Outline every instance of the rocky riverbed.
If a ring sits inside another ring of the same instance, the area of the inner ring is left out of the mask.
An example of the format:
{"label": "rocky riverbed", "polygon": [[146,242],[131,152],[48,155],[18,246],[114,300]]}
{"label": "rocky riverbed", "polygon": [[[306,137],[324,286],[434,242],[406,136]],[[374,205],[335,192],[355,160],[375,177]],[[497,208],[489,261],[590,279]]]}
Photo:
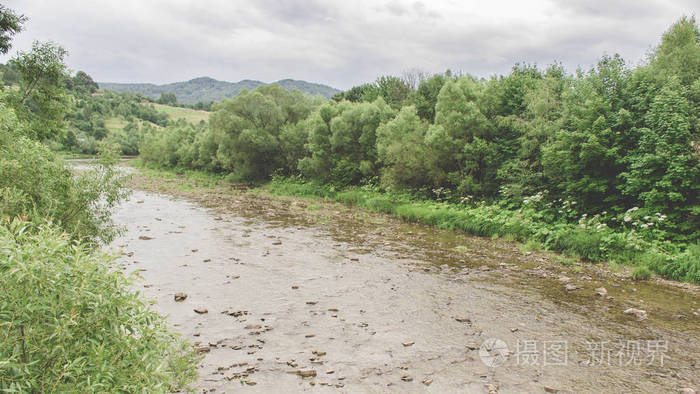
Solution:
{"label": "rocky riverbed", "polygon": [[110,246],[121,255],[123,269],[143,277],[136,286],[155,302],[154,307],[203,354],[197,390],[268,392],[330,391],[353,392],[671,392],[700,387],[700,301],[697,286],[631,281],[624,272],[613,273],[605,267],[575,262],[564,266],[554,254],[522,251],[516,244],[418,225],[324,201],[276,197],[225,187],[206,189],[174,187],[180,181],[134,176],[135,193],[115,212],[116,221],[126,226],[126,233]]}

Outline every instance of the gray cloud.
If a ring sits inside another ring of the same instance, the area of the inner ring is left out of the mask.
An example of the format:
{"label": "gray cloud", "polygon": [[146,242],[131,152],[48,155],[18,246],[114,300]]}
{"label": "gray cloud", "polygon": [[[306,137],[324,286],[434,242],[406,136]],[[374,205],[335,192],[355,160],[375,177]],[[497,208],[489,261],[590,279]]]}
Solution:
{"label": "gray cloud", "polygon": [[483,76],[507,72],[515,62],[536,63],[543,66],[559,60],[572,72],[577,66],[590,67],[605,53],[619,53],[632,63],[639,61],[651,47],[657,44],[662,33],[679,17],[697,12],[699,6],[690,1],[639,0],[631,7],[627,0],[542,0],[534,2],[495,0],[489,2],[448,0],[440,1],[391,0],[322,1],[286,0],[233,1],[221,0],[126,0],[118,1],[44,0],[26,1],[12,0],[4,3],[30,18],[25,30],[15,40],[15,49],[27,50],[34,39],[56,41],[70,51],[69,66],[75,70],[84,70],[100,81],[167,83],[205,75],[224,80],[259,79],[267,82],[289,77],[328,84],[341,88],[348,88],[386,74],[400,75],[404,70],[416,67],[432,73],[450,69]]}

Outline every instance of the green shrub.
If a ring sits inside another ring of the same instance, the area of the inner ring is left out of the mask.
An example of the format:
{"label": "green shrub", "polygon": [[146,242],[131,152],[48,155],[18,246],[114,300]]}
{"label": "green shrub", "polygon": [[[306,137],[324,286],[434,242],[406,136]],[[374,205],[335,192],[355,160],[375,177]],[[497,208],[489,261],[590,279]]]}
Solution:
{"label": "green shrub", "polygon": [[49,150],[45,145],[16,134],[0,130],[0,217],[27,216],[31,219],[43,220],[49,218],[72,236],[87,238],[97,241],[109,242],[117,233],[117,229],[112,225],[111,210],[126,196],[126,189],[122,188],[121,177],[117,170],[111,165],[99,165],[93,170],[83,171],[76,175],[63,160]]}
{"label": "green shrub", "polygon": [[635,267],[632,272],[632,278],[639,281],[642,280],[647,280],[651,278],[652,277],[652,273],[647,266],[640,265],[640,266]]}
{"label": "green shrub", "polygon": [[196,379],[195,356],[186,343],[169,333],[164,319],[150,309],[138,294],[127,287],[132,280],[109,268],[112,258],[93,252],[84,244],[72,241],[53,225],[37,225],[15,219],[0,221],[0,348],[0,391],[55,392],[77,391],[86,392],[164,392],[177,390]]}

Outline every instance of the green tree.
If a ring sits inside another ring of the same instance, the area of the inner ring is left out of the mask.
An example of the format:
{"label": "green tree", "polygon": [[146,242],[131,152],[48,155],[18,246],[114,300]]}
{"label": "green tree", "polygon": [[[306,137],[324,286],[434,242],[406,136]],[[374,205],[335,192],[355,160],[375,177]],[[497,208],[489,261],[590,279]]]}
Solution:
{"label": "green tree", "polygon": [[438,167],[435,153],[424,143],[425,135],[428,128],[428,123],[420,118],[414,105],[402,108],[398,115],[392,120],[380,126],[377,131],[377,150],[379,159],[383,165],[381,177],[383,184],[395,189],[417,189],[427,186],[436,186],[440,184],[444,175]]}
{"label": "green tree", "polygon": [[71,85],[71,90],[83,95],[95,93],[99,88],[98,84],[92,79],[92,77],[83,71],[78,71],[75,76],[70,79]]}
{"label": "green tree", "polygon": [[160,104],[175,106],[177,103],[177,98],[175,94],[173,93],[162,93],[157,101]]}
{"label": "green tree", "polygon": [[12,37],[21,31],[23,27],[22,25],[27,19],[24,15],[18,14],[14,11],[1,4],[0,5],[0,53],[5,54],[10,50]]}
{"label": "green tree", "polygon": [[623,192],[627,195],[638,198],[647,214],[666,213],[670,223],[680,224],[678,230],[690,239],[697,239],[700,235],[700,211],[698,197],[700,190],[700,157],[697,146],[697,135],[692,135],[691,122],[694,115],[689,102],[683,96],[684,91],[679,78],[671,78],[667,85],[657,94],[646,117],[647,127],[641,130],[638,149],[628,158],[630,164],[629,171],[622,174],[627,183],[623,186]]}
{"label": "green tree", "polygon": [[445,83],[446,77],[440,74],[438,74],[420,82],[417,89],[415,99],[415,104],[417,115],[431,123],[434,122],[435,116],[435,109],[440,91]]}
{"label": "green tree", "polygon": [[358,103],[346,102],[328,104],[323,106],[316,117],[310,121],[309,146],[311,156],[299,162],[301,172],[310,177],[345,185],[352,184],[358,184],[362,179],[371,177],[377,174],[376,131],[381,124],[393,116],[393,112],[381,98],[372,103]]}
{"label": "green tree", "polygon": [[42,140],[52,137],[60,138],[64,128],[64,117],[68,109],[68,103],[64,87],[67,76],[67,67],[64,61],[67,53],[63,48],[51,42],[42,43],[35,41],[30,52],[18,52],[17,56],[11,60],[11,64],[16,68],[20,75],[19,89],[11,92],[8,100],[21,120],[29,124],[28,131],[30,137]]}

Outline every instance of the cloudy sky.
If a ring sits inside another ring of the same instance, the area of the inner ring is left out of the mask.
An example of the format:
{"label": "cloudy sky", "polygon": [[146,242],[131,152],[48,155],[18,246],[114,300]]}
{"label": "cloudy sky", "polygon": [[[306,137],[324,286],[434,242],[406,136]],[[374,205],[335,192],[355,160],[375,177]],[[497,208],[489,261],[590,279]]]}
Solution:
{"label": "cloudy sky", "polygon": [[429,72],[441,72],[448,69],[484,76],[507,72],[515,62],[546,65],[559,60],[572,72],[577,66],[590,67],[605,53],[619,53],[631,63],[638,63],[659,40],[662,33],[682,15],[700,14],[699,0],[478,0],[422,0],[145,0],[9,0],[2,3],[30,18],[24,31],[14,39],[14,50],[28,50],[33,40],[53,40],[71,52],[67,62],[72,70],[84,70],[97,81],[169,83],[204,76],[225,80],[257,79],[267,82],[288,78],[318,82],[345,89],[386,74],[401,75],[405,70],[416,68]]}

